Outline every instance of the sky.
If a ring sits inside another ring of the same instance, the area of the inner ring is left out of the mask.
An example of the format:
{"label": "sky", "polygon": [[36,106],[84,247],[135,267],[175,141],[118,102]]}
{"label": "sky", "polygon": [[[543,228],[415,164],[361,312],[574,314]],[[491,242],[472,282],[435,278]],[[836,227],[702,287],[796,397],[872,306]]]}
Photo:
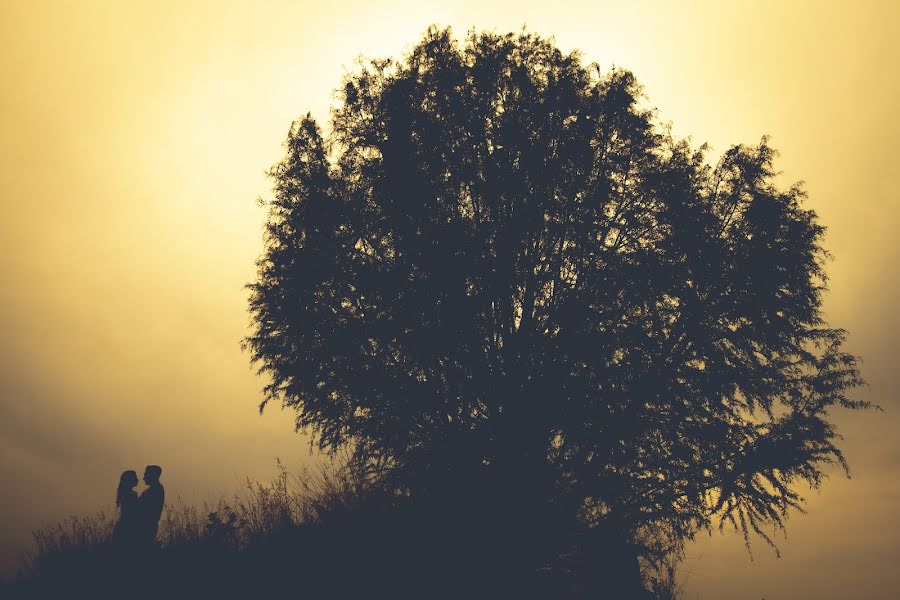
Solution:
{"label": "sky", "polygon": [[169,496],[194,503],[234,492],[247,477],[270,479],[278,456],[289,466],[314,462],[305,438],[293,431],[293,414],[272,407],[259,416],[260,385],[240,344],[249,326],[244,285],[253,280],[265,213],[255,199],[271,195],[265,170],[279,159],[290,122],[309,111],[325,124],[335,89],[358,57],[398,56],[418,41],[429,24],[451,26],[460,38],[470,29],[552,34],[563,51],[580,50],[586,61],[632,69],[663,121],[672,121],[673,133],[711,144],[713,158],[734,143],[756,143],[764,133],[781,153],[782,182],[805,181],[811,207],[828,228],[830,290],[824,307],[830,324],[849,330],[848,350],[861,355],[869,387],[859,393],[884,407],[884,413],[836,413],[853,479],[836,470],[821,490],[808,493],[808,513],[791,516],[779,559],[761,542],[754,543],[751,561],[739,535],[715,533],[692,542],[681,570],[686,599],[891,599],[900,587],[900,405],[894,391],[900,387],[897,244],[900,80],[899,4],[891,2],[532,2],[528,1],[356,2],[29,2],[0,2],[0,473],[0,574],[10,575],[34,528],[72,514],[111,508],[120,471],[161,464]]}

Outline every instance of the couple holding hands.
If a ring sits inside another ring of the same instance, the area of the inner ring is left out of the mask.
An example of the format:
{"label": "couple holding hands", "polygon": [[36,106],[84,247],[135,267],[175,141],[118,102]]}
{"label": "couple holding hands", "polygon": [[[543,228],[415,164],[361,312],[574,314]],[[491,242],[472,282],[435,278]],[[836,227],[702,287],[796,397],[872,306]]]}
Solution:
{"label": "couple holding hands", "polygon": [[144,547],[151,546],[155,541],[159,521],[164,504],[164,489],[159,480],[162,470],[159,466],[151,465],[144,470],[143,480],[147,487],[139,496],[134,489],[139,482],[135,471],[129,469],[121,474],[116,497],[116,504],[119,510],[119,518],[113,529],[113,542],[120,546]]}

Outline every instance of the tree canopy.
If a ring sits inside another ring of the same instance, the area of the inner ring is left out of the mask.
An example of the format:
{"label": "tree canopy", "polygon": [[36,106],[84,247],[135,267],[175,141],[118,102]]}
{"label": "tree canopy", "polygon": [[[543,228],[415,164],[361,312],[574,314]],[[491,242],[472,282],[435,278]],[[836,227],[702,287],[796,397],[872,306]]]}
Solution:
{"label": "tree canopy", "polygon": [[644,528],[663,527],[676,539],[686,539],[702,528],[725,524],[763,536],[801,504],[800,484],[820,485],[827,465],[846,465],[830,415],[832,409],[870,406],[847,395],[862,382],[855,357],[841,349],[846,333],[825,323],[821,306],[826,287],[824,228],[804,204],[804,188],[776,184],[775,152],[765,138],[756,146],[736,145],[710,163],[707,148],[673,136],[647,105],[632,73],[618,69],[605,73],[535,34],[471,33],[460,43],[446,30],[433,29],[401,59],[370,60],[345,77],[326,134],[310,115],[292,124],[284,158],[269,171],[274,185],[256,281],[249,286],[253,329],[245,343],[268,382],[264,398],[297,410],[297,427],[310,432],[322,449],[352,448],[355,458],[412,495],[425,493],[449,472],[517,473],[570,507],[588,524],[625,523],[631,537]]}

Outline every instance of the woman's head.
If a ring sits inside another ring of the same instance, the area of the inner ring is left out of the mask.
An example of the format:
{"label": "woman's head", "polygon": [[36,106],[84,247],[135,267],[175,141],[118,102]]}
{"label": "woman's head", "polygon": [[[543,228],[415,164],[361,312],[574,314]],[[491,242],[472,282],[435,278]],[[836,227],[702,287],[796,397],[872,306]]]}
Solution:
{"label": "woman's head", "polygon": [[121,474],[116,497],[116,505],[120,506],[126,494],[138,484],[138,479],[135,470],[126,470]]}

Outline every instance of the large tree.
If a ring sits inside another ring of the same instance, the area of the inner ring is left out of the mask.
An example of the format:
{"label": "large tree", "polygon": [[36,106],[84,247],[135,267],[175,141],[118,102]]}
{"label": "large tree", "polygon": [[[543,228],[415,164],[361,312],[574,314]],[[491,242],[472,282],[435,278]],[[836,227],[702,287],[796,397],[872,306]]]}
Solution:
{"label": "large tree", "polygon": [[826,281],[823,232],[799,185],[778,187],[770,144],[731,147],[715,163],[657,122],[632,74],[618,69],[606,74],[536,35],[473,33],[458,44],[447,30],[432,29],[402,60],[373,60],[345,77],[326,137],[311,116],[293,124],[286,143],[286,157],[271,170],[275,196],[268,204],[265,247],[251,291],[252,334],[245,340],[260,371],[270,378],[264,397],[297,410],[297,423],[325,449],[352,447],[355,457],[411,495],[426,494],[452,473],[478,473],[541,490],[590,526],[615,522],[631,539],[653,527],[680,541],[718,522],[768,537],[763,526],[781,526],[790,508],[802,506],[801,484],[820,485],[827,464],[845,464],[829,414],[836,407],[868,407],[846,394],[861,382],[855,357],[840,349],[845,333],[824,323],[821,307]]}

